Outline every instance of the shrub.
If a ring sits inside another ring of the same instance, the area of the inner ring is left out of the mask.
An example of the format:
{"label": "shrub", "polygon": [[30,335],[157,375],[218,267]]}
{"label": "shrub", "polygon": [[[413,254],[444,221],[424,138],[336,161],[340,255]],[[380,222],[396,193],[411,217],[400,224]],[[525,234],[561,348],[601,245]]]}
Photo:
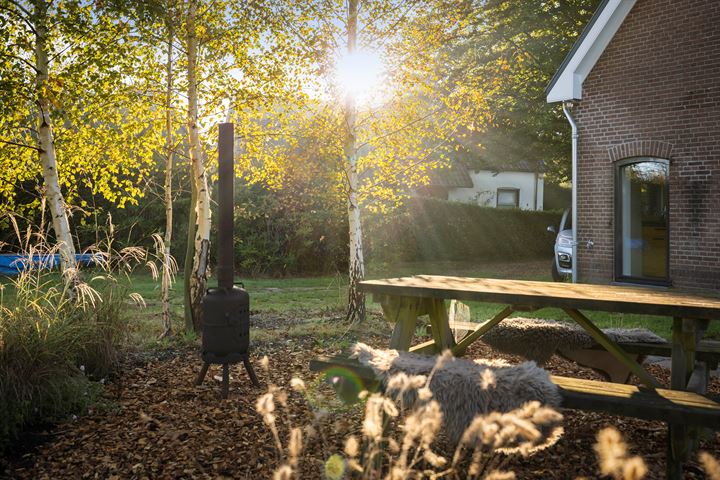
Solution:
{"label": "shrub", "polygon": [[127,289],[108,271],[103,271],[86,283],[80,283],[72,294],[60,276],[48,270],[34,267],[21,272],[19,276],[0,286],[0,452],[25,428],[35,423],[53,422],[84,410],[95,401],[102,389],[99,383],[90,380],[107,376],[119,360],[119,348],[123,342],[127,329]]}
{"label": "shrub", "polygon": [[516,209],[500,209],[435,199],[414,198],[390,217],[370,217],[366,219],[366,242],[369,256],[374,260],[384,261],[393,260],[413,261],[434,260],[505,259],[546,258],[552,256],[554,236],[546,231],[548,225],[558,226],[561,212],[527,211]]}
{"label": "shrub", "polygon": [[[235,236],[234,243],[236,264],[244,275],[268,275],[311,274],[344,271],[347,264],[347,251],[348,233],[346,212],[323,195],[292,195],[293,191],[273,191],[258,185],[241,185],[236,188],[235,201]],[[216,224],[213,231],[216,235]]]}

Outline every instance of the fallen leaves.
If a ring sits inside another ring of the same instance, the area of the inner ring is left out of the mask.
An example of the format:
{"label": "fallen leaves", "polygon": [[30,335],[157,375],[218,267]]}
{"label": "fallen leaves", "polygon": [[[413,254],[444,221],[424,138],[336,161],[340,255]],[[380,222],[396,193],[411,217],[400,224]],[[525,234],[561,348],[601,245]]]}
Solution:
{"label": "fallen leaves", "polygon": [[[202,362],[194,348],[184,348],[144,364],[128,363],[122,374],[106,387],[107,400],[117,405],[108,412],[91,414],[57,427],[54,435],[29,456],[4,465],[7,477],[24,479],[99,478],[117,479],[168,478],[249,478],[259,480],[272,477],[273,470],[278,467],[278,457],[271,434],[255,410],[255,401],[266,389],[253,387],[241,364],[231,368],[229,400],[220,400],[220,381],[212,380],[221,368],[213,365],[205,382],[201,387],[193,384]],[[335,350],[321,348],[309,337],[257,345],[252,360],[263,383],[270,381],[288,392],[288,410],[280,411],[281,437],[287,438],[289,427],[304,427],[306,441],[300,461],[301,478],[322,478],[325,461],[333,454],[343,452],[347,435],[359,433],[362,409],[324,410],[319,402],[314,402],[316,411],[311,410],[303,392],[293,391],[291,381],[295,376],[304,379],[310,392],[324,392],[323,387],[309,388],[318,378],[307,369],[310,359],[322,354],[331,355]],[[566,479],[582,476],[597,477],[597,463],[592,448],[597,432],[609,424],[620,430],[633,451],[645,459],[649,468],[648,478],[664,478],[666,428],[663,424],[601,414],[567,411],[565,435],[555,446],[534,457],[513,459],[504,469],[514,471],[518,478]],[[547,366],[554,374],[598,379],[592,371],[555,357]],[[498,356],[515,362],[519,358],[497,354],[479,341],[467,351],[471,358]],[[720,436],[701,442],[701,449],[717,454],[720,450]],[[651,374],[666,382],[670,372],[651,365]],[[269,356],[269,379],[259,366],[259,357]],[[700,467],[692,464],[686,478],[702,478]],[[711,382],[711,394],[720,395],[720,382],[716,379]],[[384,336],[373,339],[380,346]],[[320,429],[315,418],[319,418],[324,428]]]}

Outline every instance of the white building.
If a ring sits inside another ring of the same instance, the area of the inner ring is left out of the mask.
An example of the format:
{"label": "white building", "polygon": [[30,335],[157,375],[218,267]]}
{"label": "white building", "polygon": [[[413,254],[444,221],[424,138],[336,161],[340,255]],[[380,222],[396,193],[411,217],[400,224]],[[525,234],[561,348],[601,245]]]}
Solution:
{"label": "white building", "polygon": [[544,182],[542,173],[518,170],[512,171],[470,170],[455,165],[450,171],[443,171],[433,176],[429,185],[420,192],[452,201],[474,203],[483,206],[502,208],[519,208],[525,210],[543,210]]}

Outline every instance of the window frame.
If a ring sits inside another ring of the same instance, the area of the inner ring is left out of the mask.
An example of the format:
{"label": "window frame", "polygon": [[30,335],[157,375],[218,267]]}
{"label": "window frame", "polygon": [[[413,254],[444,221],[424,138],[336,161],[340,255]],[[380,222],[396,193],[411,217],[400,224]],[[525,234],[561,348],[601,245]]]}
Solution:
{"label": "window frame", "polygon": [[[620,283],[627,283],[654,286],[668,286],[672,284],[670,276],[670,235],[671,231],[670,192],[670,161],[662,158],[647,156],[636,156],[622,159],[614,162],[614,177],[615,181],[614,190],[614,281]],[[651,277],[631,276],[622,274],[623,258],[622,225],[622,194],[621,190],[622,182],[622,170],[625,166],[645,162],[654,162],[664,165],[666,169],[667,193],[664,206],[667,213],[666,226],[667,230],[665,264],[666,277],[662,279]]]}
{"label": "window frame", "polygon": [[[519,208],[520,192],[520,188],[506,187],[500,187],[496,189],[496,208]],[[500,204],[499,201],[500,196],[500,192],[510,192],[515,194],[515,205],[507,204]]]}

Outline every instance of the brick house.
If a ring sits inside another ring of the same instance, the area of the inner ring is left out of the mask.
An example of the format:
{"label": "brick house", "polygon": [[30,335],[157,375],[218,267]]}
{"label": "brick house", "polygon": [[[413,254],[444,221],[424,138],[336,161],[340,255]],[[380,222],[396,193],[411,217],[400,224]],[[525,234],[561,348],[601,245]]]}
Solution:
{"label": "brick house", "polygon": [[576,281],[599,283],[622,282],[720,290],[720,0],[604,0],[546,89],[548,102],[561,102],[573,128],[573,182],[576,198]]}

